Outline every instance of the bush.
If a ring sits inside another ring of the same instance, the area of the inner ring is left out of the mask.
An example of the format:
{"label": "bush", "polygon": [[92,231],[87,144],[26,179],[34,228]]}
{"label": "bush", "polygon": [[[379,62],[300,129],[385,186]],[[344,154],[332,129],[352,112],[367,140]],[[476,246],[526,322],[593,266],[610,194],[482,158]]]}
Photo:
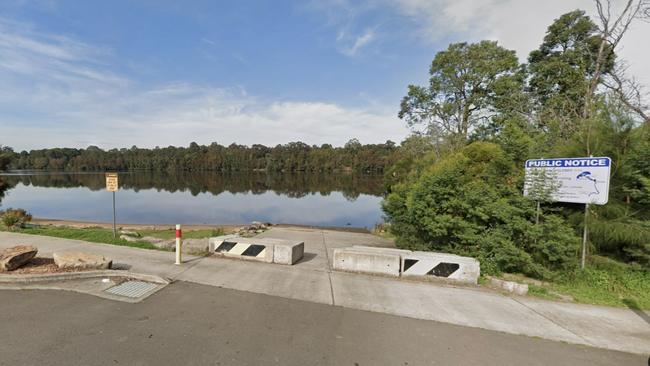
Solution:
{"label": "bush", "polygon": [[0,219],[4,225],[10,230],[24,227],[25,223],[31,221],[32,216],[23,209],[10,209],[0,212]]}
{"label": "bush", "polygon": [[399,247],[411,249],[449,252],[479,258],[485,273],[493,273],[501,271],[519,272],[538,278],[547,278],[552,271],[575,266],[580,240],[562,217],[553,215],[542,215],[539,225],[534,222],[536,203],[522,196],[521,190],[523,169],[515,164],[498,145],[484,142],[475,142],[435,163],[410,180],[396,185],[383,203],[383,208]]}

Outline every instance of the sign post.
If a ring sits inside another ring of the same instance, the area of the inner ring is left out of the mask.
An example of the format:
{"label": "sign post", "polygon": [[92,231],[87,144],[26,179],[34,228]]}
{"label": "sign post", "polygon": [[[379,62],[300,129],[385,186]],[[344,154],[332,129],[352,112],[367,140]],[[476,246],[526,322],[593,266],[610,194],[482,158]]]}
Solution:
{"label": "sign post", "polygon": [[[608,201],[611,159],[607,157],[586,157],[580,158],[534,159],[525,161],[525,173],[524,196],[534,195],[533,192],[539,191],[545,187],[551,187],[548,191],[548,200],[558,202],[581,203],[585,204],[585,215],[581,259],[581,269],[585,267],[588,232],[588,210],[590,204],[605,205]],[[536,178],[541,176],[546,179],[540,180]]]}
{"label": "sign post", "polygon": [[106,187],[107,191],[112,192],[113,219],[113,237],[116,238],[116,220],[115,197],[115,192],[119,189],[118,174],[116,173],[105,173],[106,181]]}

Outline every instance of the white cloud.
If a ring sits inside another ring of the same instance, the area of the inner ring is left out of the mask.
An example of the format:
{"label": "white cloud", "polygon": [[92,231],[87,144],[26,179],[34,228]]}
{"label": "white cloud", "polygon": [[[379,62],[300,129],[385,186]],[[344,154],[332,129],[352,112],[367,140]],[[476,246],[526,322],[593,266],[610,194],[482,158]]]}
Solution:
{"label": "white cloud", "polygon": [[337,38],[338,42],[344,44],[340,48],[340,52],[349,57],[353,57],[364,47],[370,43],[376,38],[376,32],[372,29],[367,29],[366,31],[359,35],[355,37],[350,37],[345,34],[345,32],[340,32]]}
{"label": "white cloud", "polygon": [[[112,59],[109,52],[68,38],[39,33],[24,25],[12,28],[5,19],[0,19],[0,144],[26,149],[59,146],[84,147],[92,144],[105,148],[137,146],[148,147],[174,145],[186,145],[192,142],[229,144],[233,142],[250,145],[256,143],[271,145],[293,141],[303,141],[309,144],[329,143],[340,146],[353,136],[365,143],[383,142],[388,139],[399,141],[409,133],[395,115],[395,111],[375,106],[352,108],[326,102],[265,100],[248,94],[243,89],[214,87],[184,83],[172,83],[151,87],[142,87],[128,77],[105,70]],[[359,39],[352,47],[358,50],[371,40]]]}
{"label": "white cloud", "polygon": [[201,41],[204,43],[214,46],[216,46],[216,42],[213,41],[209,39],[205,38],[201,38]]}

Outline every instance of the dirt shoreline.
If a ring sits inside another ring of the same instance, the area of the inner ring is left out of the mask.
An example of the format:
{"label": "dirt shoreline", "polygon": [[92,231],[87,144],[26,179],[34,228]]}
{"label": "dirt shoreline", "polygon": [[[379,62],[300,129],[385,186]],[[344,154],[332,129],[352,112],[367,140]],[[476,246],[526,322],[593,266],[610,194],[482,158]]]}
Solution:
{"label": "dirt shoreline", "polygon": [[[75,228],[102,227],[100,228],[112,228],[112,222],[101,222],[85,221],[37,218],[33,218],[30,223],[41,225],[67,226]],[[175,229],[175,224],[135,224],[121,223],[117,222],[116,226],[123,229],[144,230],[162,230]],[[222,228],[225,231],[238,229],[246,224],[235,225],[203,224],[182,224],[182,229],[187,230],[212,229]]]}
{"label": "dirt shoreline", "polygon": [[[56,219],[40,218],[33,218],[30,223],[41,225],[66,226],[76,228],[101,227],[102,228],[112,228],[112,222],[100,222]],[[227,233],[233,232],[251,223],[243,223],[241,224],[182,224],[183,230],[222,229]],[[168,230],[175,229],[175,224],[149,224],[121,223],[117,222],[117,228],[136,230]],[[346,227],[314,226],[310,225],[288,224],[275,224],[272,226],[285,227],[309,228],[351,232],[361,232],[366,233],[370,232],[366,228]]]}

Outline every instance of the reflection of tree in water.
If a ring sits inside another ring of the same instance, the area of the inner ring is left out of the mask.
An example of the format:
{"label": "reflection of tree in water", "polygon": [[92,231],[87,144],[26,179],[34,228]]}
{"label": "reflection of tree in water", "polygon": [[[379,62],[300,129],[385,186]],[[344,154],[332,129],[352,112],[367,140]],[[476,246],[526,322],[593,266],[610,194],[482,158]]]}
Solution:
{"label": "reflection of tree in water", "polygon": [[0,206],[2,201],[2,200],[4,197],[6,191],[10,188],[8,183],[4,181],[2,177],[0,177]]}
{"label": "reflection of tree in water", "polygon": [[[366,194],[378,196],[383,194],[382,177],[377,175],[343,174],[306,174],[302,173],[284,174],[244,173],[193,173],[181,172],[174,174],[148,172],[139,172],[120,173],[120,187],[124,189],[132,189],[136,192],[145,189],[154,189],[167,192],[188,191],[195,196],[201,193],[209,193],[217,195],[223,192],[260,194],[270,191],[293,198],[298,198],[313,194],[328,195],[334,192],[341,192],[346,199],[353,201],[361,194]],[[94,191],[105,189],[105,179],[103,174],[51,173],[53,174],[15,175],[3,176],[9,186],[14,186],[19,183],[40,187],[59,187],[63,188],[78,187],[86,187]]]}

